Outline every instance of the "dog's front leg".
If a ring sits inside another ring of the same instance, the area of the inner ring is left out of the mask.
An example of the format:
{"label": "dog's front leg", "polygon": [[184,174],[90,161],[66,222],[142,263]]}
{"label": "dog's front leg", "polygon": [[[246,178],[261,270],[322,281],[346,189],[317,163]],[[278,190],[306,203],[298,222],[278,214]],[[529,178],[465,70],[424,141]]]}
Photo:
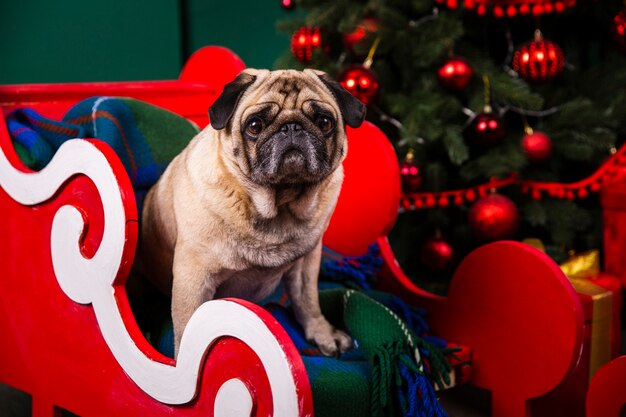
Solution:
{"label": "dog's front leg", "polygon": [[318,288],[318,277],[320,266],[322,245],[321,240],[313,251],[296,262],[292,269],[288,271],[285,277],[285,283],[287,291],[291,299],[296,318],[303,328],[307,339],[316,344],[325,356],[335,356],[348,350],[352,345],[351,338],[344,332],[333,327],[322,314],[319,303]]}
{"label": "dog's front leg", "polygon": [[175,357],[177,357],[183,332],[189,320],[198,307],[206,301],[213,299],[217,286],[217,277],[208,267],[212,264],[207,262],[206,257],[191,247],[178,244],[176,248],[173,265],[172,304],[171,308],[173,324]]}

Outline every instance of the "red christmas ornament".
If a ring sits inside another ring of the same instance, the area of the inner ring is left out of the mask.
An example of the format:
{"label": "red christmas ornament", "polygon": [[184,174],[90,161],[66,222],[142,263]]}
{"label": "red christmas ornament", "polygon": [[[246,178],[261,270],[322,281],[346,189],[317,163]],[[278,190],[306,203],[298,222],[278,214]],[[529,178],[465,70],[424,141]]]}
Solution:
{"label": "red christmas ornament", "polygon": [[366,105],[368,105],[376,100],[377,96],[378,96],[380,84],[376,75],[371,69],[359,64],[354,64],[342,70],[338,77],[338,81],[342,86]]}
{"label": "red christmas ornament", "polygon": [[378,20],[374,17],[367,17],[359,24],[358,24],[355,30],[349,33],[343,35],[343,41],[346,48],[352,50],[354,46],[364,39],[369,33],[373,33],[377,32],[379,24]]}
{"label": "red christmas ornament", "polygon": [[423,265],[432,271],[437,272],[442,272],[449,269],[454,264],[455,258],[455,253],[450,243],[441,237],[436,236],[436,237],[429,239],[422,247],[420,251],[420,260]]}
{"label": "red christmas ornament", "polygon": [[474,236],[482,242],[490,242],[499,240],[512,238],[517,231],[519,224],[519,215],[518,210],[514,203],[506,197],[498,194],[492,194],[480,199],[470,207],[468,214],[468,222]]}
{"label": "red christmas ornament", "polygon": [[439,68],[438,73],[438,78],[441,85],[448,90],[456,91],[460,91],[466,88],[470,81],[473,73],[472,69],[465,59],[458,57],[452,57],[445,62],[444,65]]}
{"label": "red christmas ornament", "polygon": [[550,137],[544,133],[540,132],[532,132],[532,131],[523,137],[521,142],[523,150],[527,156],[528,160],[533,163],[542,163],[549,159],[552,153],[552,145]]}
{"label": "red christmas ornament", "polygon": [[422,182],[422,177],[421,168],[416,164],[414,160],[413,151],[410,149],[405,160],[405,161],[400,164],[400,168],[402,192],[406,194],[414,193],[418,191],[421,186]]}
{"label": "red christmas ornament", "polygon": [[516,72],[523,78],[528,81],[537,83],[550,81],[559,75],[563,71],[565,59],[561,48],[556,44],[548,40],[544,40],[540,31],[536,31],[535,36],[535,40],[522,45],[515,53],[513,59],[513,66]]}
{"label": "red christmas ornament", "polygon": [[502,118],[493,112],[483,112],[478,114],[477,114],[466,129],[465,132],[466,139],[473,145],[484,147],[491,147],[500,143],[505,135],[504,122]]}
{"label": "red christmas ornament", "polygon": [[626,52],[626,10],[622,10],[615,16],[612,23],[611,30],[613,38],[623,52]]}
{"label": "red christmas ornament", "polygon": [[319,28],[315,27],[302,27],[293,33],[291,40],[291,50],[296,59],[302,62],[310,62],[314,48],[321,48],[321,37]]}
{"label": "red christmas ornament", "polygon": [[286,10],[292,10],[295,6],[295,0],[281,0],[281,7]]}

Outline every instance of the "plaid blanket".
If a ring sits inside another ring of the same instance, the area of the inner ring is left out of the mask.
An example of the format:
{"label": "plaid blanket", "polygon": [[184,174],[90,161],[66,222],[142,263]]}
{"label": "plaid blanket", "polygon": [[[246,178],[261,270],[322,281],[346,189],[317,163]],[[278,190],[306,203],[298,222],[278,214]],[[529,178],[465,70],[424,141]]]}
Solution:
{"label": "plaid blanket", "polygon": [[307,341],[289,306],[284,290],[280,287],[274,300],[264,306],[283,326],[300,352],[311,382],[316,416],[363,416],[380,417],[384,416],[437,417],[446,415],[436,398],[433,385],[443,386],[450,383],[449,376],[451,368],[445,357],[453,353],[442,339],[430,335],[424,310],[408,305],[397,296],[364,288],[363,284],[369,288],[382,264],[378,247],[372,244],[366,254],[358,257],[346,257],[324,247],[319,279],[321,308],[324,315],[334,326],[346,330],[354,339],[355,347],[337,358],[324,357],[317,347]]}
{"label": "plaid blanket", "polygon": [[[451,353],[445,349],[445,342],[429,335],[424,311],[411,307],[395,296],[369,290],[382,261],[375,245],[366,254],[360,257],[344,257],[328,248],[324,249],[320,283],[320,302],[324,314],[335,326],[348,330],[355,342],[355,347],[338,358],[324,357],[319,350],[304,339],[303,331],[294,318],[284,292],[280,287],[272,299],[267,300],[266,309],[283,325],[302,355],[312,386],[316,416],[371,417],[399,415],[414,417],[446,416],[434,395],[433,384],[449,383],[450,366],[444,356]],[[163,109],[128,98],[94,97],[78,103],[59,121],[48,119],[30,109],[18,109],[7,116],[7,124],[18,155],[28,167],[37,170],[45,166],[62,143],[73,138],[96,138],[107,143],[116,151],[128,173],[136,193],[139,212],[146,192],[158,179],[168,164],[199,130],[185,119]],[[131,300],[139,324],[152,344],[165,355],[173,356],[173,339],[168,300],[160,299],[156,294],[154,300]]]}
{"label": "plaid blanket", "polygon": [[7,126],[15,148],[22,161],[31,169],[38,170],[44,167],[52,158],[57,149],[66,141],[75,138],[96,138],[105,142],[115,151],[126,169],[136,194],[139,214],[145,193],[158,179],[169,163],[187,144],[198,132],[198,128],[185,119],[164,109],[131,98],[103,97],[94,97],[79,102],[67,112],[61,121],[49,119],[28,108],[15,110],[6,117]]}

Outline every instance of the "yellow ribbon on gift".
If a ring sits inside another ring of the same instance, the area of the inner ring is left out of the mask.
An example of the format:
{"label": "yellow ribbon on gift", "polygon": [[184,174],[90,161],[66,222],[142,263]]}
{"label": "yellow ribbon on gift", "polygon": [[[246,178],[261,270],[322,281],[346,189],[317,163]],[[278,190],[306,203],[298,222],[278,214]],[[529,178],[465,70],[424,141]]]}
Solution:
{"label": "yellow ribbon on gift", "polygon": [[559,266],[568,277],[577,292],[591,297],[593,306],[591,333],[591,344],[589,374],[590,379],[600,367],[611,360],[611,350],[610,335],[612,323],[612,314],[613,294],[608,290],[593,283],[593,279],[600,273],[600,256],[598,250],[590,250],[573,256],[567,261]]}
{"label": "yellow ribbon on gift", "polygon": [[[610,335],[612,323],[612,316],[613,294],[608,290],[593,283],[593,279],[600,273],[600,254],[598,250],[590,250],[574,255],[559,266],[569,279],[577,293],[590,296],[593,304],[591,327],[591,342],[589,372],[589,380],[600,367],[611,360],[611,350]],[[526,239],[524,242],[540,250],[545,251],[543,243],[538,239]]]}
{"label": "yellow ribbon on gift", "polygon": [[571,258],[560,265],[561,270],[572,280],[579,279],[584,279],[586,280],[595,278],[600,273],[600,255],[598,250],[589,250],[572,256]]}

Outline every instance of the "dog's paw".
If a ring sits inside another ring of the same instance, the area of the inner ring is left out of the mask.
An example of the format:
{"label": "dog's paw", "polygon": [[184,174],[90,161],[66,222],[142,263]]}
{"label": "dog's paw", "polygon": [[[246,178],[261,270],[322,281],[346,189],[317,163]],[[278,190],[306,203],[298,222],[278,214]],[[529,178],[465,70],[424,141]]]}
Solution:
{"label": "dog's paw", "polygon": [[306,338],[311,342],[317,345],[321,352],[326,356],[336,356],[348,350],[352,347],[352,340],[349,335],[342,331],[335,328],[327,322],[323,317],[319,319],[315,320],[307,326],[305,333]]}

